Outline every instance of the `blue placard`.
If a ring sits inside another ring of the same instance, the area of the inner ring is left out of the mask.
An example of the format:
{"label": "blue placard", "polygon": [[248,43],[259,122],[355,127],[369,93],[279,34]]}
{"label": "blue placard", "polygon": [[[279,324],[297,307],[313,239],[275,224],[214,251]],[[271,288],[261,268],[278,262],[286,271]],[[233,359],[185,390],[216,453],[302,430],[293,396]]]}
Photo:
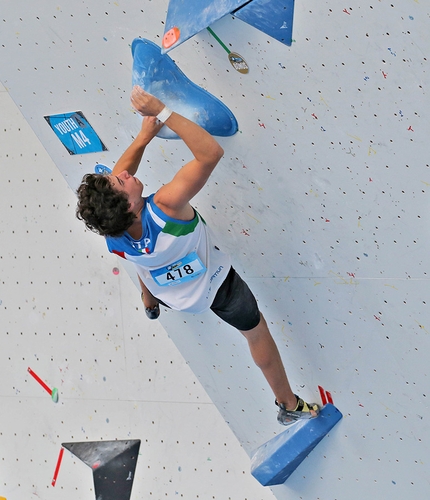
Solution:
{"label": "blue placard", "polygon": [[107,151],[107,149],[81,111],[48,116],[44,117],[54,132],[68,151],[70,155],[92,153],[96,152]]}

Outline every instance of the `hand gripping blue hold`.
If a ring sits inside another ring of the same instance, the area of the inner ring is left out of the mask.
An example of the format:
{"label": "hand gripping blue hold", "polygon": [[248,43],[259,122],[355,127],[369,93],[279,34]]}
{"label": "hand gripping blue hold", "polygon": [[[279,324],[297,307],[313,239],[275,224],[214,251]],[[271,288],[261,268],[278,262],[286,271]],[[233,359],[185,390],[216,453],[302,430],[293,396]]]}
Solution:
{"label": "hand gripping blue hold", "polygon": [[[231,136],[238,131],[237,120],[227,106],[214,96],[189,80],[168,55],[161,54],[161,48],[149,40],[137,38],[132,43],[133,66],[132,85],[138,85],[148,92],[159,98],[166,106],[198,124],[212,135],[219,136]],[[168,139],[178,139],[177,135],[165,125],[156,136]]]}
{"label": "hand gripping blue hold", "polygon": [[282,485],[306,457],[342,417],[341,413],[336,407],[331,404],[327,404],[321,410],[317,418],[306,420],[302,420],[289,426],[287,430],[276,436],[258,448],[251,459],[251,474],[264,486]]}

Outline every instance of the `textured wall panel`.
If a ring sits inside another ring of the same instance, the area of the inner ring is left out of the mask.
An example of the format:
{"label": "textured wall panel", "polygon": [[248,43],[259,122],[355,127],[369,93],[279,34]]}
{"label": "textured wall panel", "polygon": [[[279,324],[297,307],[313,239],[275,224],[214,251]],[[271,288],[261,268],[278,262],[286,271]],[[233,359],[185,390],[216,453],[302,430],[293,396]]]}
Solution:
{"label": "textured wall panel", "polygon": [[[194,203],[219,236],[219,246],[232,252],[234,263],[255,292],[280,348],[294,388],[307,398],[316,398],[318,383],[330,391],[345,417],[285,485],[272,489],[279,498],[342,498],[347,490],[349,498],[424,495],[428,488],[427,467],[429,461],[428,382],[429,317],[428,274],[430,171],[427,150],[429,104],[428,97],[429,9],[425,3],[362,2],[349,8],[338,1],[296,3],[292,48],[288,48],[229,15],[211,27],[225,43],[244,57],[250,67],[249,75],[238,74],[229,64],[225,51],[204,31],[170,53],[189,78],[223,100],[238,119],[240,131],[233,137],[220,140],[226,154],[205,188],[196,198]],[[0,51],[3,84],[72,189],[97,161],[111,167],[139,129],[140,119],[130,110],[131,62],[129,43],[138,35],[160,43],[168,1],[145,1],[124,3],[99,1],[76,4],[46,1],[42,6],[3,2]],[[162,311],[161,323],[248,453],[278,432],[272,395],[255,367],[239,334],[208,314],[198,316]],[[109,150],[101,155],[69,156],[42,116],[81,109]],[[138,175],[149,193],[171,177],[190,155],[181,143],[156,139],[150,146]],[[116,341],[115,319],[121,311],[102,311],[89,298],[78,312],[83,323],[87,315],[99,318],[112,340],[103,344],[107,350],[101,361],[106,368]],[[114,367],[119,379],[137,363],[137,352]],[[87,252],[110,260],[100,241],[91,237]],[[69,353],[77,364],[82,349],[75,343]],[[120,390],[120,381],[103,390],[111,397]],[[92,353],[103,334],[96,331],[89,348]],[[94,282],[90,277],[83,288],[90,295]],[[79,397],[92,396],[90,387],[79,390]],[[70,295],[79,287],[69,280],[67,290]],[[82,374],[87,377],[90,364],[82,361]],[[71,243],[67,250],[67,262],[76,251]],[[99,285],[102,296],[109,294],[109,285]],[[44,289],[43,275],[34,290]],[[67,215],[73,219],[72,200]],[[40,311],[31,320],[42,321]]]}

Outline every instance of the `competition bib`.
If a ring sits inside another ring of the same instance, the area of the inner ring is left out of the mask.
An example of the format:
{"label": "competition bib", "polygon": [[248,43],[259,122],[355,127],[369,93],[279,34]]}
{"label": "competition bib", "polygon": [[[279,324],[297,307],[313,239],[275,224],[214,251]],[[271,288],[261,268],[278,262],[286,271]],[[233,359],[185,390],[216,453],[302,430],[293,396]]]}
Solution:
{"label": "competition bib", "polygon": [[191,280],[206,272],[206,268],[195,251],[185,257],[169,265],[159,269],[150,271],[152,277],[157,284],[161,286],[173,286],[181,284]]}

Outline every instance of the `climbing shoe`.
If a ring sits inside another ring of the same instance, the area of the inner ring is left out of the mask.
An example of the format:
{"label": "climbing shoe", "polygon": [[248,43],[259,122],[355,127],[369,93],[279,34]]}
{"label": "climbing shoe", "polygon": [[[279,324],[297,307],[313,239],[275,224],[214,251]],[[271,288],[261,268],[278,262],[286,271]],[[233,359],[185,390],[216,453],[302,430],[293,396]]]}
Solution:
{"label": "climbing shoe", "polygon": [[[159,304],[158,304],[153,307],[145,307],[145,312],[147,317],[152,320],[158,319],[158,318],[160,314],[160,309]],[[142,291],[141,296],[142,303],[144,300],[144,295]]]}
{"label": "climbing shoe", "polygon": [[158,318],[160,314],[160,310],[159,305],[157,305],[152,308],[145,308],[145,312],[147,317],[152,320],[158,319]]}
{"label": "climbing shoe", "polygon": [[314,403],[307,403],[296,395],[297,403],[295,410],[290,410],[286,409],[285,404],[279,403],[275,399],[275,403],[279,408],[277,419],[280,424],[285,426],[290,425],[298,421],[298,420],[309,419],[317,417],[319,412],[319,406]]}

